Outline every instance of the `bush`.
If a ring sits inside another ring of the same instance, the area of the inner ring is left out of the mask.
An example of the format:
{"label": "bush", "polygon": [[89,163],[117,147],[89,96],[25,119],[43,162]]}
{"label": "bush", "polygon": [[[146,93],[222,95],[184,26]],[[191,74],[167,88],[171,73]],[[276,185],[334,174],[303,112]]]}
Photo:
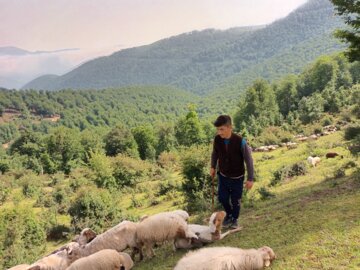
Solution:
{"label": "bush", "polygon": [[40,182],[40,177],[37,176],[31,172],[27,173],[29,174],[23,176],[19,179],[22,187],[22,192],[24,196],[29,198],[34,197],[34,196],[39,194],[40,190],[41,183]]}
{"label": "bush", "polygon": [[157,162],[162,168],[168,169],[172,169],[176,168],[179,161],[179,155],[174,152],[169,152],[163,151],[159,156]]}
{"label": "bush", "polygon": [[271,192],[265,187],[261,187],[258,191],[258,192],[260,195],[261,200],[266,200],[272,198],[276,197],[274,196],[276,195]]}
{"label": "bush", "polygon": [[46,246],[46,234],[44,224],[41,219],[37,218],[31,208],[25,208],[17,207],[12,209],[6,208],[0,212],[0,253],[3,259],[0,263],[0,269],[6,269],[10,267],[27,261],[36,261],[45,250]]}
{"label": "bush", "polygon": [[179,187],[178,183],[173,179],[169,179],[171,180],[164,180],[160,182],[158,195],[164,195],[169,192],[172,191],[177,190]]}
{"label": "bush", "polygon": [[71,204],[68,212],[71,217],[71,223],[74,227],[77,232],[86,227],[89,227],[97,231],[101,231],[105,228],[110,227],[114,221],[118,222],[121,214],[120,210],[117,206],[118,202],[115,197],[110,194],[108,190],[94,188],[90,189],[86,188],[80,190],[79,194]]}
{"label": "bush", "polygon": [[293,164],[289,166],[284,166],[277,170],[273,172],[273,177],[270,183],[270,186],[274,186],[286,179],[296,176],[305,175],[307,171],[305,162],[299,162]]}
{"label": "bush", "polygon": [[143,177],[151,175],[152,169],[151,164],[146,161],[141,160],[133,158],[123,155],[118,155],[112,159],[113,175],[115,179],[116,183],[119,188],[126,186],[131,187],[135,186],[135,184],[141,182]]}
{"label": "bush", "polygon": [[333,121],[333,119],[328,116],[324,118],[322,122],[322,126],[325,126],[332,125]]}
{"label": "bush", "polygon": [[347,140],[351,140],[355,138],[356,136],[360,135],[360,125],[356,125],[358,126],[348,126],[350,127],[346,128],[344,138]]}
{"label": "bush", "polygon": [[191,147],[183,153],[182,164],[182,173],[184,177],[184,181],[182,185],[182,190],[187,202],[187,206],[189,210],[198,210],[203,208],[205,203],[211,200],[211,179],[209,173],[209,159],[210,153],[208,147],[200,147],[194,146]]}
{"label": "bush", "polygon": [[345,169],[341,168],[339,169],[337,169],[334,174],[334,177],[335,179],[340,178],[345,176]]}

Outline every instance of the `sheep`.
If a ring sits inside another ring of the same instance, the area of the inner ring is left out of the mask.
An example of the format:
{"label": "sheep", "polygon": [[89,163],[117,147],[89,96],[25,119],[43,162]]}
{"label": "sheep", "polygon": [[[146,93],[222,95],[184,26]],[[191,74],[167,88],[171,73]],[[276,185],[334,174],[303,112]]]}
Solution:
{"label": "sheep", "polygon": [[18,265],[8,269],[9,270],[24,270],[29,269],[27,268],[31,265],[25,264],[20,264],[22,265]]}
{"label": "sheep", "polygon": [[227,247],[219,247],[205,248],[186,254],[177,264],[173,270],[259,270],[269,266],[276,257],[274,251],[269,247],[264,246],[264,247],[257,249],[250,249],[246,250],[237,248]]}
{"label": "sheep", "polygon": [[185,249],[189,249],[195,247],[200,247],[207,243],[211,243],[217,240],[220,240],[230,234],[241,230],[241,228],[234,229],[222,234],[221,233],[222,224],[226,214],[223,210],[219,212],[216,212],[211,215],[209,222],[209,226],[206,226],[194,224],[189,224],[188,227],[192,231],[200,238],[196,240],[179,238],[181,239],[176,239],[175,243],[175,247],[178,249],[182,248]]}
{"label": "sheep", "polygon": [[343,155],[341,155],[341,157],[338,153],[334,152],[330,152],[326,154],[326,158],[334,158],[338,156],[340,156],[342,159],[343,157]]}
{"label": "sheep", "polygon": [[132,268],[134,264],[130,256],[126,253],[118,252],[112,249],[104,249],[93,254],[87,257],[82,258],[76,261],[65,270],[124,270],[128,270]]}
{"label": "sheep", "polygon": [[124,250],[129,247],[133,250],[133,256],[135,255],[135,251],[137,251],[136,235],[137,225],[136,223],[128,221],[124,221],[103,233],[99,235],[93,240],[89,243],[85,245],[75,249],[73,251],[69,256],[74,260],[78,259],[82,257],[88,256],[97,252],[104,249],[113,249],[119,252]]}
{"label": "sheep", "polygon": [[56,250],[49,255],[57,253],[65,249],[72,250],[78,247],[78,246],[82,246],[90,242],[96,237],[96,233],[92,230],[90,228],[86,228],[81,231],[80,235],[75,236],[73,240],[73,242],[68,243],[62,246]]}
{"label": "sheep", "polygon": [[[144,246],[148,257],[152,257],[155,255],[152,246],[157,243],[162,243],[166,241],[174,241],[178,238],[185,238],[189,239],[194,238],[198,238],[194,232],[190,231],[187,224],[183,217],[173,212],[164,212],[146,218],[137,224],[136,235],[136,239],[137,243],[140,253],[140,259],[144,258],[142,251]],[[174,247],[175,250],[175,244]]]}
{"label": "sheep", "polygon": [[314,167],[316,167],[317,164],[320,163],[320,159],[321,161],[320,157],[315,157],[309,156],[307,159],[308,163]]}
{"label": "sheep", "polygon": [[81,231],[80,235],[76,235],[73,240],[73,242],[76,242],[80,244],[78,245],[84,245],[90,242],[97,236],[95,232],[91,229],[90,228],[86,228]]}
{"label": "sheep", "polygon": [[63,250],[56,253],[57,254],[52,254],[41,259],[32,264],[27,270],[65,270],[73,261],[72,259],[67,256],[73,251],[70,249],[66,249],[68,250]]}

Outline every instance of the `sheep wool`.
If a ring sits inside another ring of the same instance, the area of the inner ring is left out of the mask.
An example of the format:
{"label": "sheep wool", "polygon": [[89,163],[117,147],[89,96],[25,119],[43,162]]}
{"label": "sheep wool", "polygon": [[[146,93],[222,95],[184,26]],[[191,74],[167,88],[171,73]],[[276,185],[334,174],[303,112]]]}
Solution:
{"label": "sheep wool", "polygon": [[260,270],[270,266],[271,261],[275,259],[275,254],[272,249],[268,247],[264,247],[257,249],[251,249],[247,250],[229,247],[214,247],[210,248],[205,248],[192,252],[187,253],[177,264],[173,270]]}
{"label": "sheep wool", "polygon": [[115,250],[109,249],[105,249],[88,256],[89,257],[84,257],[76,261],[67,268],[67,270],[115,270],[113,269],[122,270],[130,270],[133,266],[133,262],[129,255],[125,253],[119,253]]}

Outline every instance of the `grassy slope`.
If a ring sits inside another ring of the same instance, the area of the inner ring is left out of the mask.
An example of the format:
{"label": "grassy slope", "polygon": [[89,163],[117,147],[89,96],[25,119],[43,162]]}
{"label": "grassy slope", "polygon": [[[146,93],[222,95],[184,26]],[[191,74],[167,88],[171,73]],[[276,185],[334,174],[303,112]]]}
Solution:
{"label": "grassy slope", "polygon": [[[345,159],[335,159],[323,160],[317,168],[310,168],[307,175],[295,178],[272,189],[276,197],[266,201],[257,201],[253,208],[243,209],[241,216],[241,224],[244,228],[239,234],[233,235],[213,245],[220,246],[231,246],[245,248],[259,247],[263,245],[271,246],[277,254],[278,258],[270,269],[360,269],[360,248],[359,244],[360,234],[360,180],[354,175],[354,169],[347,169],[345,177],[333,179],[334,171],[352,158],[345,148],[336,145],[343,140],[340,132],[320,139],[311,147],[316,147],[317,151],[325,153],[331,149],[345,155]],[[289,150],[280,149],[270,153],[276,159],[263,162],[258,161],[263,154],[255,153],[256,166],[260,171],[259,181],[255,184],[255,188],[265,185],[270,181],[272,171],[284,164],[289,164],[306,159],[310,148],[304,143],[294,150]],[[136,264],[135,269],[172,269],[176,263],[185,252],[183,251],[172,252],[170,244],[156,250],[156,258]]]}

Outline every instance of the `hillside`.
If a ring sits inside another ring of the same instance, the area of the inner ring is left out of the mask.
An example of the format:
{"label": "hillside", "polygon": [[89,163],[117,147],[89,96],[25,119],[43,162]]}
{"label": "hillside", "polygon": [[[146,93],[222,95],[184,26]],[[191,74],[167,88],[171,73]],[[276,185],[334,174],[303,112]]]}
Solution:
{"label": "hillside", "polygon": [[[350,155],[342,138],[344,132],[338,132],[315,141],[300,144],[297,149],[291,150],[283,148],[267,153],[253,153],[258,177],[253,189],[244,197],[240,224],[244,229],[240,232],[212,245],[213,246],[228,246],[250,248],[265,245],[271,246],[277,254],[277,259],[270,269],[358,269],[360,264],[358,240],[360,236],[360,225],[358,217],[360,201],[360,187],[359,162]],[[183,180],[176,168],[165,180],[149,179],[136,185],[135,189],[126,189],[117,196],[116,207],[121,209],[121,218],[137,218],[142,215],[182,208],[184,200],[176,188]],[[74,202],[79,195],[70,191],[76,181],[89,185],[77,171],[65,179],[59,174],[51,176],[38,176],[37,185],[43,186],[42,198],[31,197],[21,199],[21,188],[12,189],[7,199],[0,209],[5,212],[13,207],[33,207],[37,214],[46,213],[52,215],[43,204],[47,204],[52,197],[56,198],[67,189],[67,194],[62,203]],[[305,161],[308,155],[315,151],[323,159],[316,168],[307,167],[306,175],[286,179],[274,187],[268,187],[275,171],[283,166]],[[156,249],[156,257],[136,264],[135,269],[171,269],[185,252],[181,251],[173,252],[170,243]],[[71,226],[69,214],[55,214],[57,228],[63,230]],[[46,254],[69,240],[61,238],[57,241],[48,241],[42,253]],[[200,223],[212,213],[208,211],[199,213],[191,218],[192,222]],[[262,199],[259,192],[260,187],[266,187],[275,197]],[[324,154],[328,152],[337,152],[345,158],[325,159]],[[154,197],[165,183],[173,182],[164,195]],[[101,229],[96,227],[97,232],[103,231],[112,224],[106,223]],[[20,183],[35,176],[30,175],[19,178]],[[86,191],[92,193],[92,187],[88,185]],[[19,257],[17,263],[24,262]],[[338,174],[341,169],[345,174]],[[98,203],[95,196],[94,203]],[[271,160],[265,157],[272,156]]]}
{"label": "hillside", "polygon": [[[305,64],[321,54],[334,52],[343,47],[330,35],[336,27],[341,26],[342,22],[338,18],[333,16],[333,8],[328,0],[311,0],[284,18],[264,27],[245,27],[235,28],[223,31],[215,30],[196,31],[165,39],[146,46],[122,50],[111,55],[90,61],[62,76],[56,77],[43,77],[30,82],[22,88],[27,89],[34,89],[55,90],[72,88],[73,89],[97,89],[130,85],[172,85],[196,93],[205,94],[228,78],[236,75],[241,76],[251,73],[256,65],[256,72],[251,77],[261,76],[274,78],[267,66],[272,62],[279,62],[273,69],[276,76],[298,70]],[[291,51],[297,52],[296,57],[285,53]],[[308,54],[310,48],[312,53]]]}
{"label": "hillside", "polygon": [[[341,134],[334,134],[320,139],[315,144],[315,148],[323,155],[328,151],[334,151],[345,155],[344,159],[323,159],[318,167],[309,169],[306,175],[293,178],[271,189],[276,197],[263,201],[256,197],[252,207],[246,207],[242,210],[240,225],[244,227],[242,231],[210,246],[228,246],[244,248],[252,248],[267,245],[273,248],[277,254],[277,258],[270,269],[359,269],[360,264],[358,240],[360,236],[360,223],[358,216],[360,209],[360,174],[352,168],[346,170],[346,176],[335,177],[337,170],[349,162],[352,158],[343,146]],[[271,173],[282,166],[305,160],[309,153],[308,144],[302,144],[298,149],[292,150],[280,149],[270,153],[274,160],[262,161],[263,153],[254,153],[255,163],[259,171],[259,181],[255,184],[254,189],[268,185],[272,176]],[[138,264],[134,269],[158,269],[162,270],[173,269],[176,263],[185,253],[184,251],[173,252],[170,245],[155,250],[157,257]],[[211,212],[204,212],[202,216],[194,219],[203,223],[202,218],[210,216]],[[256,194],[252,192],[248,195]]]}

